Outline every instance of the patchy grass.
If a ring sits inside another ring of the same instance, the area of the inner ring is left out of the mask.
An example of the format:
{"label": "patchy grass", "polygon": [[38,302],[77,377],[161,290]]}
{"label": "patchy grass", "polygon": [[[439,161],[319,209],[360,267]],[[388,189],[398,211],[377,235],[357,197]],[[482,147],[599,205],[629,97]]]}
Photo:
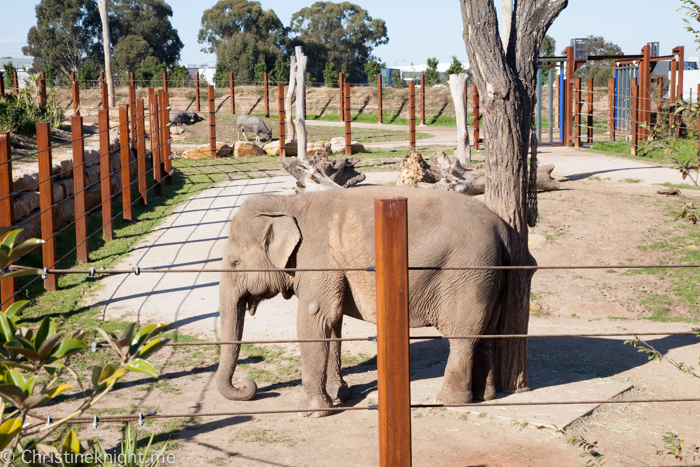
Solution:
{"label": "patchy grass", "polygon": [[271,429],[241,429],[236,431],[234,437],[228,441],[230,445],[236,441],[239,441],[266,444],[283,444],[289,447],[294,447],[297,443],[305,441],[302,439],[295,439],[281,435],[276,435]]}
{"label": "patchy grass", "polygon": [[[634,157],[631,153],[631,143],[624,141],[596,141],[591,148],[592,150],[608,154],[627,157],[639,160],[643,160],[664,163],[675,163],[674,159],[665,154],[663,149],[655,149],[650,151],[646,151],[647,143],[642,141],[638,142],[638,155]],[[685,139],[677,139],[672,141],[671,146],[676,150],[690,154],[695,154],[697,151],[697,141]]]}

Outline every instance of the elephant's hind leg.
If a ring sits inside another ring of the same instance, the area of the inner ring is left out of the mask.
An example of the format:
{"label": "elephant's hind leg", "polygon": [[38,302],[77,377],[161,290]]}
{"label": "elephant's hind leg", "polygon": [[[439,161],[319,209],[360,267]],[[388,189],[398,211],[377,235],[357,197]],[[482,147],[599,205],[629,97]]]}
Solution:
{"label": "elephant's hind leg", "polygon": [[[341,373],[341,341],[330,342],[327,370],[326,389],[329,396],[333,399],[334,403],[344,402],[348,399],[350,394],[348,385],[343,379]],[[342,337],[341,333],[343,316],[341,315],[339,319],[332,325],[331,337],[336,338]]]}
{"label": "elephant's hind leg", "polygon": [[472,371],[474,351],[476,344],[475,339],[460,339],[456,340],[450,340],[450,350],[445,372],[443,385],[436,397],[436,402],[447,405],[456,404],[463,404],[472,402],[473,396],[471,388],[472,384]]}

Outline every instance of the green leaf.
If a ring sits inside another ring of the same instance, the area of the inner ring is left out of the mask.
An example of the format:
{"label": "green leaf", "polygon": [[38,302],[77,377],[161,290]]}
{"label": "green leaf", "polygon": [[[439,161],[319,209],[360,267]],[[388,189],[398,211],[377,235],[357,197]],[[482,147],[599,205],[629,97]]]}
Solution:
{"label": "green leaf", "polygon": [[135,357],[145,359],[159,350],[169,341],[169,339],[163,338],[158,338],[149,342],[135,354]]}
{"label": "green leaf", "polygon": [[97,378],[95,379],[95,372],[93,369],[93,383],[96,387],[100,386],[104,384],[109,384],[114,381],[123,376],[127,373],[127,369],[123,367],[117,367],[110,363],[102,367],[96,367],[97,371]]}
{"label": "green leaf", "polygon": [[4,450],[14,438],[16,434],[20,431],[22,425],[22,421],[21,417],[18,417],[7,420],[0,425],[0,450]]}
{"label": "green leaf", "polygon": [[126,366],[129,371],[146,374],[155,378],[158,378],[158,371],[147,361],[139,358],[135,358],[130,362]]}
{"label": "green leaf", "polygon": [[49,401],[49,399],[42,395],[32,395],[28,397],[23,401],[23,408],[27,409],[31,409],[40,406]]}
{"label": "green leaf", "polygon": [[52,318],[44,318],[41,322],[40,326],[36,333],[35,344],[35,349],[39,349],[47,337],[48,337],[56,333],[56,329],[55,322]]}
{"label": "green leaf", "polygon": [[3,278],[13,278],[29,276],[34,276],[42,274],[42,270],[36,269],[29,269],[27,270],[20,270],[7,273],[2,275]]}
{"label": "green leaf", "polygon": [[18,235],[21,233],[22,229],[17,229],[19,230],[14,230],[7,234],[0,245],[0,249],[5,253],[9,255],[14,247],[15,241]]}
{"label": "green leaf", "polygon": [[157,334],[166,330],[169,325],[161,324],[151,324],[143,327],[139,330],[138,336],[132,343],[132,354],[145,342],[149,339]]}
{"label": "green leaf", "polygon": [[64,385],[59,385],[52,388],[48,389],[41,393],[42,395],[47,397],[50,399],[52,399],[63,392],[75,386],[73,385],[63,384]]}
{"label": "green leaf", "polygon": [[117,339],[115,334],[104,330],[105,329],[97,328],[96,329],[118,355],[123,356],[120,348],[116,342]]}
{"label": "green leaf", "polygon": [[[29,239],[24,242],[20,245],[14,248],[9,256],[9,260],[12,261],[17,258],[27,253],[35,248],[39,245],[43,244],[45,240],[37,239]],[[42,270],[37,270],[39,274]]]}
{"label": "green leaf", "polygon": [[11,305],[5,312],[5,316],[10,319],[14,318],[18,313],[31,302],[27,300],[21,300],[23,301],[18,301]]}
{"label": "green leaf", "polygon": [[74,339],[64,339],[59,345],[56,349],[51,356],[54,359],[59,359],[77,352],[88,347],[86,343],[82,341]]}
{"label": "green leaf", "polygon": [[[63,333],[56,333],[51,335],[46,339],[43,342],[40,346],[37,352],[40,358],[44,360],[54,351],[59,340],[63,337]],[[60,358],[59,356],[55,358]]]}
{"label": "green leaf", "polygon": [[63,449],[63,453],[71,452],[75,454],[79,454],[81,452],[81,448],[80,441],[75,432],[72,429],[68,434],[64,440],[62,444]]}
{"label": "green leaf", "polygon": [[12,384],[2,384],[0,387],[0,396],[12,404],[16,407],[22,407],[25,397],[25,395],[22,389]]}
{"label": "green leaf", "polygon": [[13,340],[16,329],[13,323],[9,320],[5,314],[0,313],[0,332],[4,338],[4,342],[9,342]]}
{"label": "green leaf", "polygon": [[8,345],[5,347],[12,352],[16,354],[22,355],[28,359],[35,363],[39,363],[42,359],[34,350],[21,347],[16,347]]}

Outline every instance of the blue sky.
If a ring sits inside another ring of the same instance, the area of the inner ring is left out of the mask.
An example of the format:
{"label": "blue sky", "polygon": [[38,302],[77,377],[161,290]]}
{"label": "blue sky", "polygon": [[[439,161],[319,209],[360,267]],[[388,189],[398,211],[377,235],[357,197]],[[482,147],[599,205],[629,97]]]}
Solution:
{"label": "blue sky", "polygon": [[[621,46],[625,53],[638,53],[646,42],[660,42],[662,55],[668,53],[674,46],[685,45],[687,56],[700,56],[692,35],[684,30],[683,13],[677,11],[681,0],[569,0],[569,5],[554,23],[549,33],[557,41],[557,52],[561,51],[571,38],[598,34]],[[462,25],[458,0],[351,0],[369,11],[370,16],[386,20],[390,40],[388,44],[377,48],[374,53],[389,65],[404,65],[424,63],[427,56],[435,56],[441,61],[448,61],[453,54],[465,62],[467,57],[462,39]],[[217,0],[167,0],[174,10],[172,21],[185,45],[181,55],[181,62],[185,64],[214,64],[215,57],[200,51],[202,46],[196,43],[202,12],[215,4]],[[0,56],[21,56],[21,47],[26,44],[27,31],[36,23],[34,10],[37,0],[0,0]],[[274,10],[284,24],[288,25],[292,14],[305,6],[312,4],[314,0],[261,0],[263,8]]]}

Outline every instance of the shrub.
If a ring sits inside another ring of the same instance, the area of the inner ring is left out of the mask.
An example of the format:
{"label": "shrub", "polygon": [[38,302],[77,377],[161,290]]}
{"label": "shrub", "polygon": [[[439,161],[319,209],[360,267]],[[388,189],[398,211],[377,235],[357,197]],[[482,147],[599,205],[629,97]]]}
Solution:
{"label": "shrub", "polygon": [[338,82],[338,73],[335,67],[334,63],[329,61],[326,65],[323,71],[324,82],[326,87],[331,87]]}

